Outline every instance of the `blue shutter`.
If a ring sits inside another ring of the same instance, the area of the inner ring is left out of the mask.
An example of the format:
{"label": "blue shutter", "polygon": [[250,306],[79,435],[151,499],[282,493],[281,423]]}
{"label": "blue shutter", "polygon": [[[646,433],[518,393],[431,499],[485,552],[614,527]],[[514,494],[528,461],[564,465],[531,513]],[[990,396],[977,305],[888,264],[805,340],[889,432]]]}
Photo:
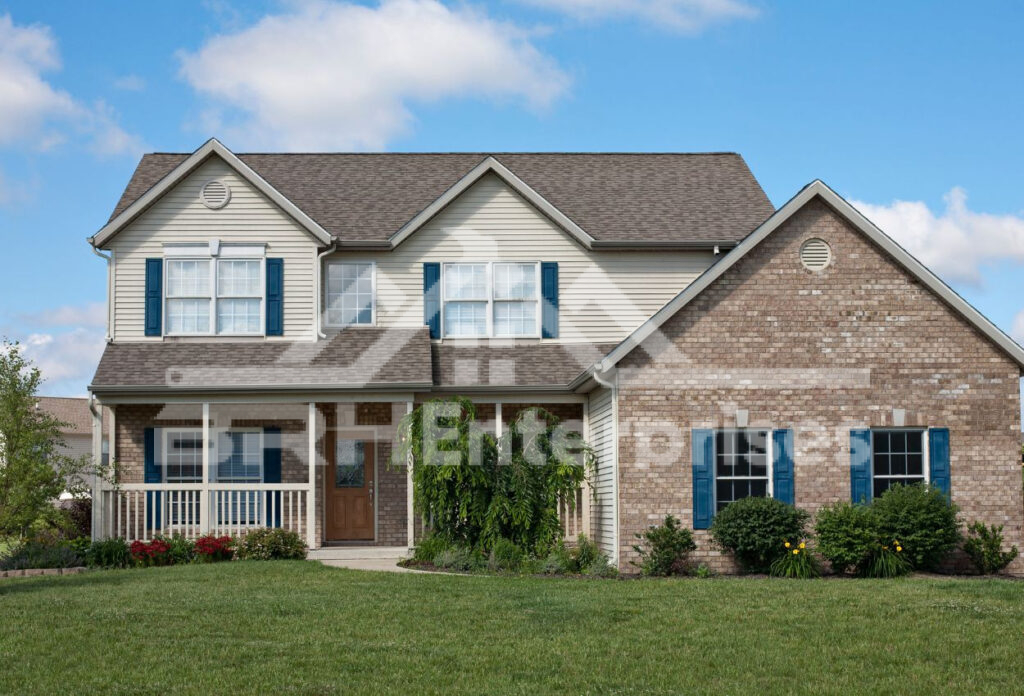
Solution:
{"label": "blue shutter", "polygon": [[693,429],[692,434],[692,464],[693,486],[693,529],[706,529],[710,527],[713,515],[713,506],[714,460],[713,443],[714,435],[711,429]]}
{"label": "blue shutter", "polygon": [[[282,462],[281,431],[280,427],[264,427],[263,467],[265,483],[280,483],[282,479]],[[275,527],[281,527],[281,491],[274,492],[268,491],[266,503],[268,514],[273,510],[274,516],[272,520],[268,518],[269,525]]]}
{"label": "blue shutter", "polygon": [[[162,475],[160,467],[156,461],[155,441],[156,432],[154,428],[145,428],[143,453],[144,457],[144,483],[162,483]],[[146,496],[146,530],[159,530],[161,526],[160,516],[161,493],[157,491],[147,491]]]}
{"label": "blue shutter", "polygon": [[280,336],[284,335],[283,326],[283,258],[267,258],[266,263],[266,336]]}
{"label": "blue shutter", "polygon": [[159,258],[147,258],[145,265],[145,309],[144,332],[145,336],[162,336],[162,305],[163,285],[162,281],[163,259]]}
{"label": "blue shutter", "polygon": [[424,323],[428,326],[431,339],[439,339],[441,335],[440,322],[440,263],[431,262],[423,264],[423,291]]}
{"label": "blue shutter", "polygon": [[929,458],[930,484],[942,491],[950,499],[950,441],[948,428],[932,428],[928,430],[929,448]]}
{"label": "blue shutter", "polygon": [[559,299],[558,276],[558,262],[541,262],[541,279],[543,304],[542,313],[542,338],[557,338],[559,334]]}
{"label": "blue shutter", "polygon": [[870,502],[872,498],[871,475],[871,430],[850,430],[850,445],[851,465],[850,469],[851,483],[851,499],[854,504]]}
{"label": "blue shutter", "polygon": [[772,432],[773,442],[773,497],[791,505],[795,505],[794,464],[794,438],[792,429],[779,429]]}

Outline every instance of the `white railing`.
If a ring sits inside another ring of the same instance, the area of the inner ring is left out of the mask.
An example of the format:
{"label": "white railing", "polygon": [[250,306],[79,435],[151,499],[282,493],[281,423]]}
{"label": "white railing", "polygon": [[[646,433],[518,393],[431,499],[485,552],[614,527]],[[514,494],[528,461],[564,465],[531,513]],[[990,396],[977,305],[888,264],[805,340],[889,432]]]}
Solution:
{"label": "white railing", "polygon": [[102,536],[147,541],[158,535],[169,536],[177,534],[193,539],[206,534],[237,536],[257,527],[278,527],[296,532],[306,540],[312,538],[311,522],[314,518],[308,506],[312,498],[309,484],[261,483],[237,483],[187,484],[165,483],[161,484],[125,484],[101,492],[101,526]]}
{"label": "white railing", "polygon": [[574,497],[560,500],[558,507],[559,518],[562,526],[564,540],[568,542],[576,542],[580,533],[590,537],[590,494],[589,489],[586,485],[576,491]]}

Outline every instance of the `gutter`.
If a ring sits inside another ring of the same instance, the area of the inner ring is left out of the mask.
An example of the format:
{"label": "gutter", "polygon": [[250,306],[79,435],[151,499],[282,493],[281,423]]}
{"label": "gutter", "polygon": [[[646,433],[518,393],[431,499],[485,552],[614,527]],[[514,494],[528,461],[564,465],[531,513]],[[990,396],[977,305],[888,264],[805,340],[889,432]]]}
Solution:
{"label": "gutter", "polygon": [[106,343],[112,343],[113,313],[113,307],[112,298],[113,294],[112,281],[112,270],[111,263],[113,256],[113,251],[109,252],[109,255],[105,255],[96,248],[93,243],[93,238],[89,237],[91,251],[106,262],[107,270],[107,296],[106,300],[107,308],[107,317],[105,337],[104,339]]}
{"label": "gutter", "polygon": [[90,384],[88,388],[92,394],[213,394],[248,392],[276,392],[287,391],[300,392],[363,391],[391,391],[430,390],[434,386],[429,382],[412,382],[410,383],[374,383],[347,385],[309,384],[287,384],[277,385],[257,384],[230,386],[171,387],[160,385],[125,385],[109,386]]}
{"label": "gutter", "polygon": [[730,249],[738,245],[738,241],[732,240],[690,241],[661,241],[639,240],[595,240],[590,244],[593,250],[677,250],[716,251],[721,249]]}
{"label": "gutter", "polygon": [[326,335],[322,329],[322,275],[322,258],[336,250],[336,243],[330,245],[327,249],[318,255],[316,261],[316,316],[314,328],[316,332],[316,336],[322,339],[326,339]]}

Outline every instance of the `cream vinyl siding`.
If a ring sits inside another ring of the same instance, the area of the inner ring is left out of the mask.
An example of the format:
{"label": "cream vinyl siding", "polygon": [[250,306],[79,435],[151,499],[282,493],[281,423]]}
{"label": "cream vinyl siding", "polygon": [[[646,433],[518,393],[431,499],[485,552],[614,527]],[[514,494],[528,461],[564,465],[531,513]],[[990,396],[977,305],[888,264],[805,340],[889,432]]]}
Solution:
{"label": "cream vinyl siding", "polygon": [[[218,239],[223,243],[245,243],[266,244],[266,258],[284,258],[284,337],[270,337],[265,340],[312,339],[314,335],[316,242],[309,233],[219,159],[215,157],[205,163],[109,241],[105,248],[114,252],[114,339],[120,341],[148,341],[162,339],[144,336],[144,300],[145,258],[162,258],[164,243],[187,244]],[[225,181],[231,188],[230,202],[222,209],[210,210],[200,200],[200,188],[213,177]]]}
{"label": "cream vinyl siding", "polygon": [[591,505],[591,521],[592,537],[605,553],[613,560],[617,558],[616,529],[616,507],[617,501],[616,478],[616,416],[614,404],[615,395],[612,389],[602,387],[589,392],[589,431],[586,436],[586,441],[594,450],[596,461],[596,470],[593,481],[594,495]]}
{"label": "cream vinyl siding", "polygon": [[377,262],[377,326],[409,328],[423,326],[423,262],[550,261],[559,262],[560,310],[560,340],[568,342],[615,342],[621,340],[669,301],[712,263],[715,257],[709,252],[657,252],[587,251],[492,173],[481,179],[424,226],[390,252],[367,253],[341,252],[330,255],[325,261],[371,260]]}

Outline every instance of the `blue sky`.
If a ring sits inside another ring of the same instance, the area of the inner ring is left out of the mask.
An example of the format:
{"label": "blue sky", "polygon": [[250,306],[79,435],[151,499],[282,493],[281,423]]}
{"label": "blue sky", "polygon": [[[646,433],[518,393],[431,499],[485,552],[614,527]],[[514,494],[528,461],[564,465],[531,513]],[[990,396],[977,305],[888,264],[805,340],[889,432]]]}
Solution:
{"label": "blue sky", "polygon": [[104,266],[83,241],[105,222],[142,151],[191,151],[213,134],[235,150],[445,150],[739,151],[775,204],[780,205],[811,179],[821,178],[857,205],[1012,336],[1024,340],[1024,138],[1021,134],[1024,4],[768,2],[757,0],[514,0],[493,3],[402,0],[380,3],[278,2],[0,2],[0,231],[6,252],[0,259],[0,334],[22,340],[49,376],[48,394],[83,394],[103,341]]}

